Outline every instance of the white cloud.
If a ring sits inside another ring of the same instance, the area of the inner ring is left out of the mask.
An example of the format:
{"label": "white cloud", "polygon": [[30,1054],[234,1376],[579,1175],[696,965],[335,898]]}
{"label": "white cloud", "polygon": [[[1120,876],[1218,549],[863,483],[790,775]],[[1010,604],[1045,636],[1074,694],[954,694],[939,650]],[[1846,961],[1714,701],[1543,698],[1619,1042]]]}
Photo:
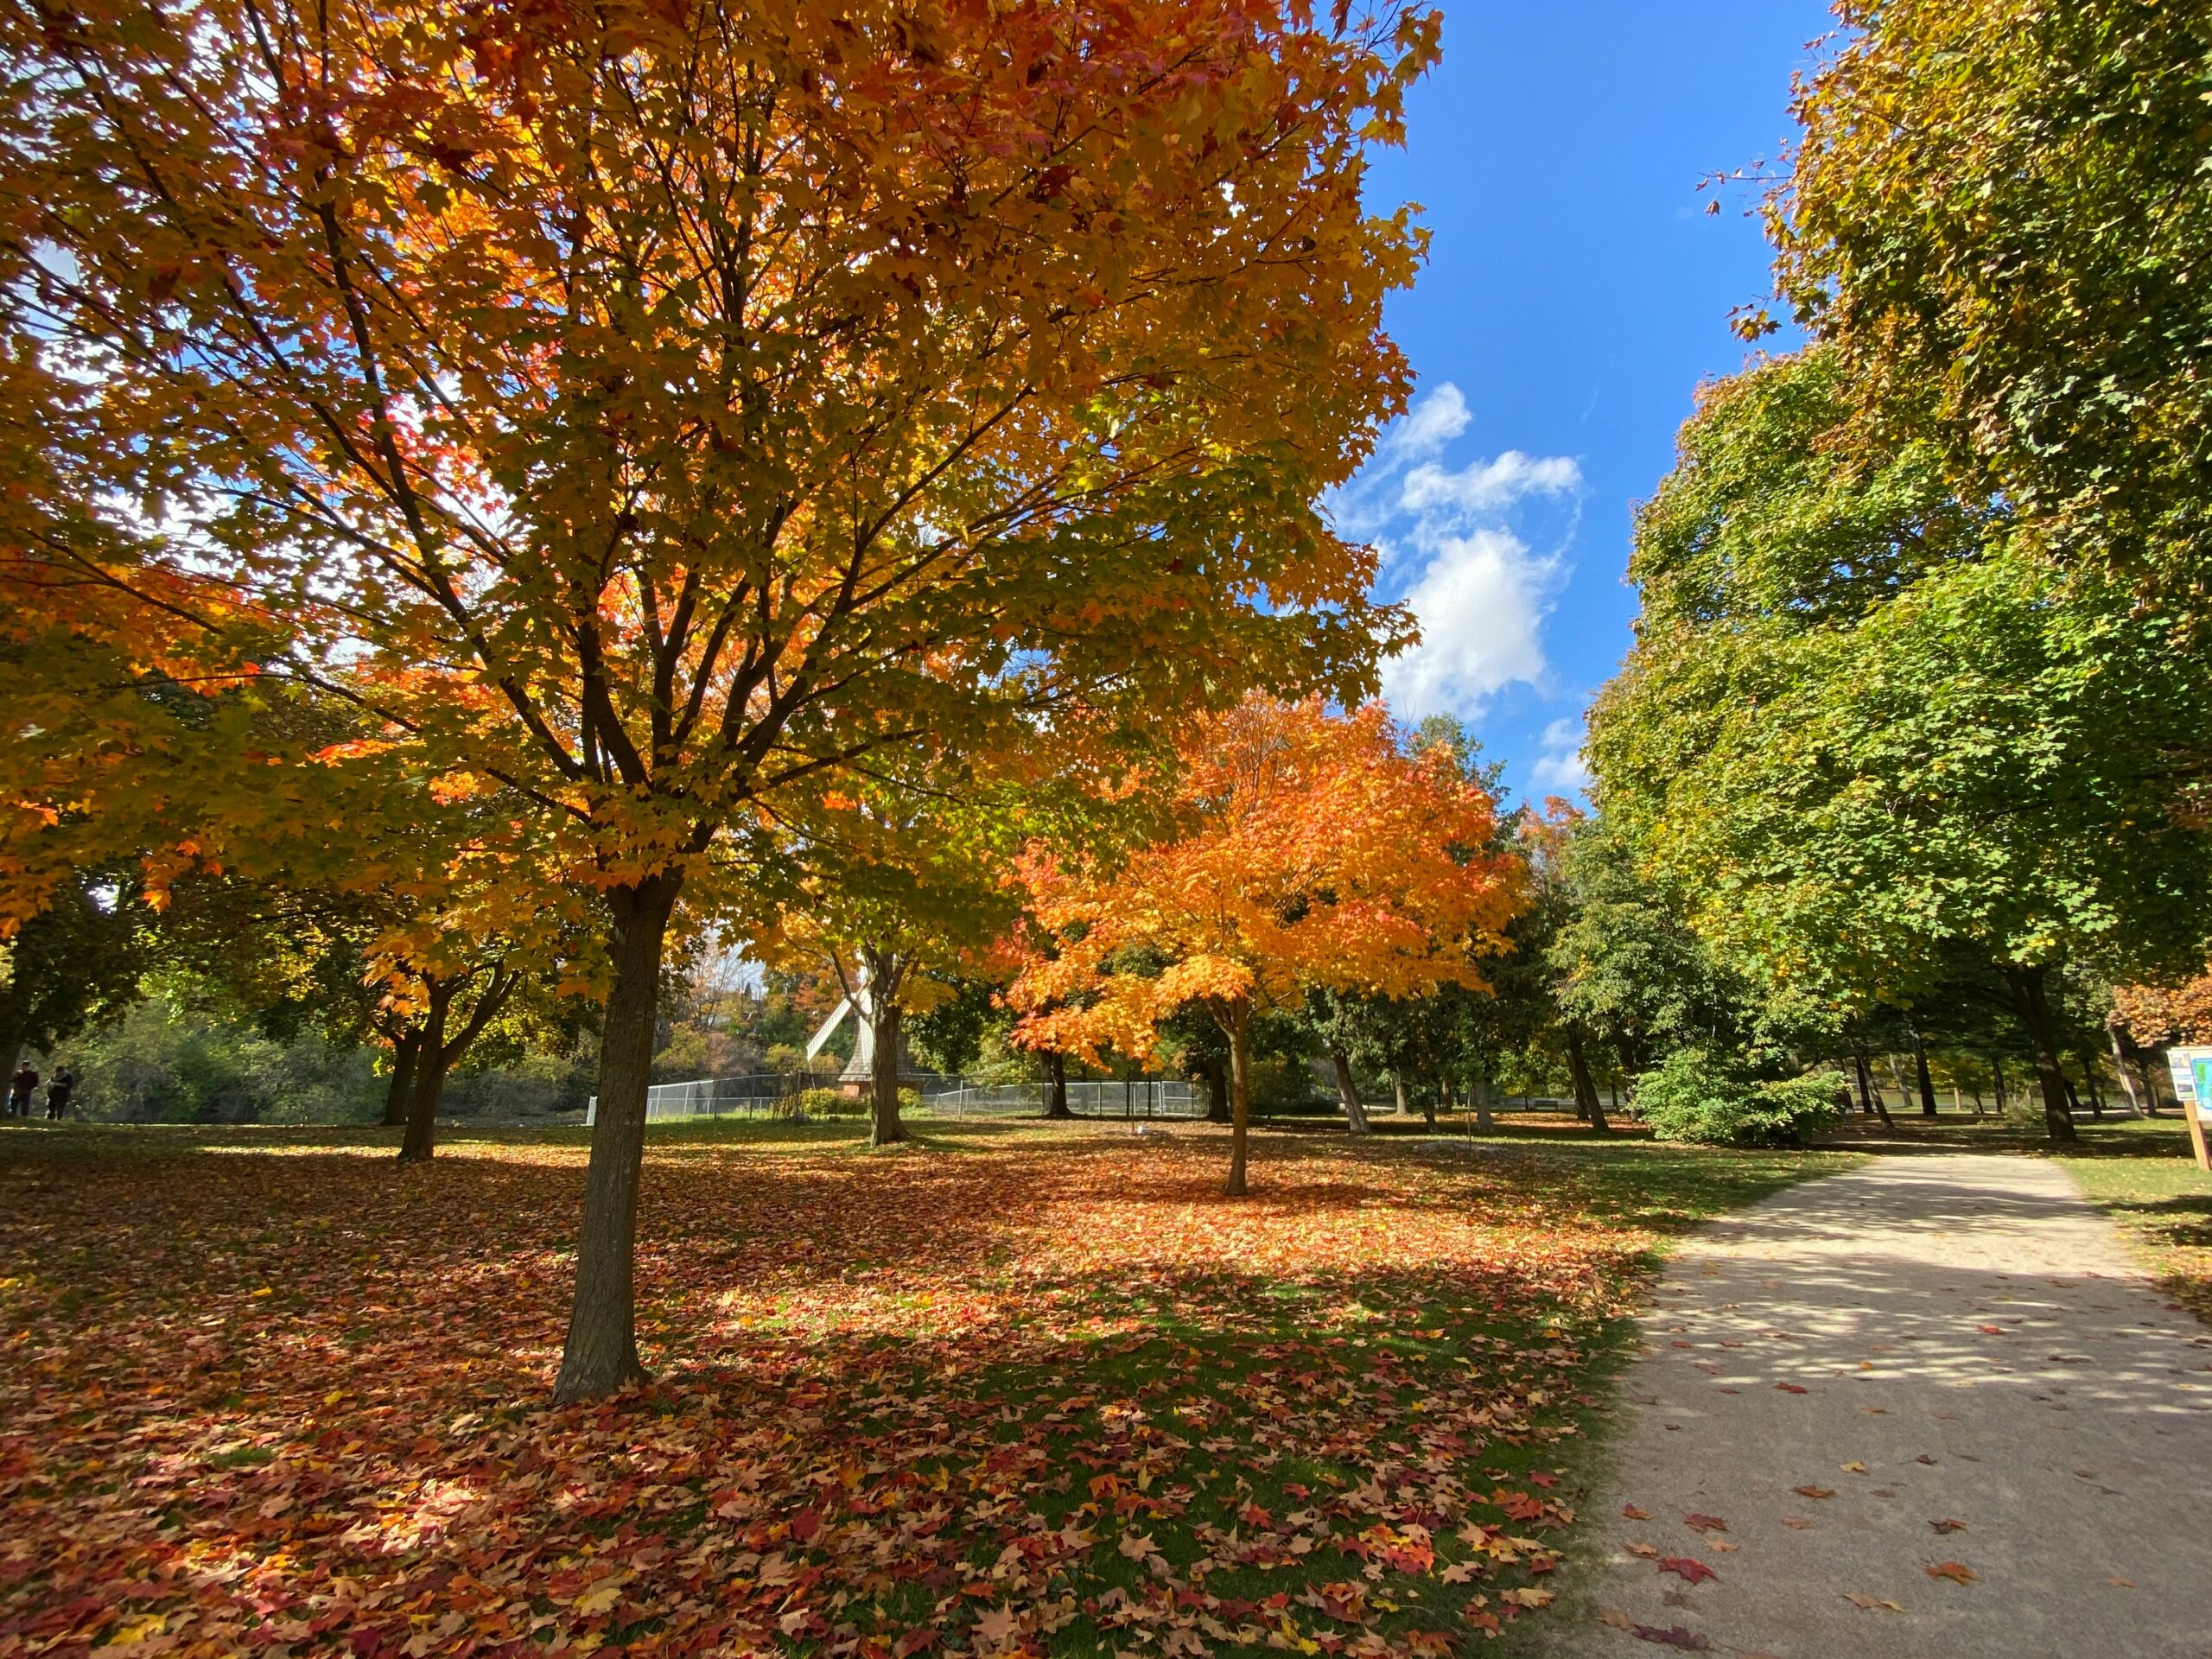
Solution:
{"label": "white cloud", "polygon": [[1341,531],[1378,543],[1383,568],[1381,592],[1409,606],[1421,626],[1421,643],[1382,665],[1384,695],[1398,714],[1413,720],[1442,711],[1470,717],[1510,684],[1539,683],[1547,671],[1541,633],[1553,592],[1564,573],[1558,559],[1533,551],[1515,523],[1516,510],[1539,499],[1574,504],[1583,480],[1572,457],[1540,457],[1514,449],[1455,468],[1445,464],[1445,451],[1471,423],[1468,402],[1457,386],[1446,381],[1426,393],[1382,436],[1370,463],[1327,504]]}
{"label": "white cloud", "polygon": [[1581,480],[1578,462],[1568,457],[1536,458],[1512,449],[1489,461],[1477,461],[1454,473],[1429,461],[1411,469],[1403,479],[1398,500],[1402,512],[1431,516],[1440,513],[1469,516],[1502,512],[1529,495],[1565,496],[1579,489]]}
{"label": "white cloud", "polygon": [[1531,767],[1531,781],[1536,789],[1549,793],[1568,794],[1586,792],[1592,781],[1583,747],[1586,733],[1581,721],[1563,719],[1553,721],[1542,734],[1543,753]]}
{"label": "white cloud", "polygon": [[1492,528],[1440,538],[1424,569],[1403,597],[1421,626],[1421,643],[1382,664],[1384,697],[1401,715],[1414,720],[1438,712],[1466,712],[1510,684],[1538,680],[1547,666],[1540,638],[1548,591],[1556,575],[1551,562],[1538,558],[1510,531]]}

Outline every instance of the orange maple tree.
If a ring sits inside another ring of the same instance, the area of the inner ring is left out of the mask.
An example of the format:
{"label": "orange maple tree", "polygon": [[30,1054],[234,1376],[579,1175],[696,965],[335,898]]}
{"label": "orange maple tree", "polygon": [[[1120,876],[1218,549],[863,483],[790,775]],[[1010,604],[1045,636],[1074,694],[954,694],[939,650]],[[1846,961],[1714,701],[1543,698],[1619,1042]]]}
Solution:
{"label": "orange maple tree", "polygon": [[1139,1058],[1151,1054],[1162,1018],[1193,1002],[1211,1011],[1230,1044],[1232,1089],[1231,1196],[1245,1192],[1250,1024],[1254,1011],[1314,987],[1379,996],[1407,997],[1448,982],[1483,989],[1477,958],[1507,948],[1503,930],[1524,902],[1516,859],[1492,848],[1493,801],[1440,753],[1408,754],[1380,705],[1334,715],[1317,698],[1287,702],[1257,696],[1198,725],[1186,745],[1175,805],[1180,830],[1108,874],[1073,867],[1046,849],[1033,849],[1025,872],[1035,912],[1022,965],[1008,993],[1024,1045],[1094,1058],[1107,1043]]}
{"label": "orange maple tree", "polygon": [[1372,555],[1337,537],[1314,505],[1405,400],[1406,365],[1380,329],[1382,296],[1411,278],[1421,233],[1360,200],[1366,149],[1402,136],[1403,92],[1436,54],[1438,16],[1404,0],[1316,17],[1303,0],[1158,0],[1008,8],[993,0],[809,0],[734,9],[696,0],[211,0],[186,10],[85,0],[0,14],[0,327],[30,374],[3,388],[61,496],[99,507],[99,537],[29,546],[10,568],[53,591],[135,596],[152,616],[168,576],[213,570],[283,634],[260,664],[358,707],[380,745],[359,760],[504,799],[532,826],[518,913],[555,881],[598,894],[609,967],[599,1097],[561,1396],[601,1395],[639,1377],[632,1281],[646,1093],[661,965],[678,898],[704,910],[775,852],[763,815],[887,746],[959,753],[1080,731],[1107,743],[1258,685],[1359,696],[1400,617],[1368,601]]}

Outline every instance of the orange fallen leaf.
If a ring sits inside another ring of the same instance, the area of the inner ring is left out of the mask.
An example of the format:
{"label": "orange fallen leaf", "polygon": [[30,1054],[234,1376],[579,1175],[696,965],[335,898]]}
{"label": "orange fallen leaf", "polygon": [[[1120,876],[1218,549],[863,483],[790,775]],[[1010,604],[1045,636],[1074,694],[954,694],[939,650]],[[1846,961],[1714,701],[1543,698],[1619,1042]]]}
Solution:
{"label": "orange fallen leaf", "polygon": [[1862,1462],[1853,1461],[1845,1463],[1839,1466],[1843,1472],[1863,1474],[1867,1473],[1867,1466]]}
{"label": "orange fallen leaf", "polygon": [[1794,1487],[1792,1491],[1801,1496],[1815,1499],[1827,1499],[1834,1497],[1834,1490],[1808,1484]]}
{"label": "orange fallen leaf", "polygon": [[1950,1518],[1930,1520],[1929,1525],[1940,1535],[1967,1529],[1967,1524],[1961,1521]]}
{"label": "orange fallen leaf", "polygon": [[1923,1570],[1932,1579],[1942,1579],[1962,1584],[1979,1582],[1979,1574],[1961,1563],[1953,1560],[1925,1566]]}
{"label": "orange fallen leaf", "polygon": [[1622,1515],[1626,1518],[1640,1521],[1650,1519],[1649,1513],[1631,1503],[1624,1506]]}

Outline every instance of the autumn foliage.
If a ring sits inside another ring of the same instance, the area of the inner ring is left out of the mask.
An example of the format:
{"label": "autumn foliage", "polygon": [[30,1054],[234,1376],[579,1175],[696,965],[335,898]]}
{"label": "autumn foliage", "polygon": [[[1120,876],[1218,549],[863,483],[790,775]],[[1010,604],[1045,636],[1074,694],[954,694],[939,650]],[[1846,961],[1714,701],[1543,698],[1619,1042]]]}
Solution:
{"label": "autumn foliage", "polygon": [[1243,1190],[1247,1036],[1251,1012],[1312,988],[1402,997],[1447,982],[1482,988],[1478,957],[1503,948],[1503,929],[1524,900],[1516,861],[1492,848],[1493,803],[1440,753],[1409,756],[1379,704],[1338,715],[1315,700],[1288,703],[1258,696],[1197,725],[1184,746],[1174,832],[1109,872],[1082,868],[1044,849],[1033,853],[1026,870],[1036,923],[1009,1001],[1024,1014],[1016,1035],[1033,1046],[1094,1057],[1103,1044],[1146,1058],[1164,1017],[1193,1002],[1212,1010],[1231,1042],[1236,1126],[1230,1190]]}

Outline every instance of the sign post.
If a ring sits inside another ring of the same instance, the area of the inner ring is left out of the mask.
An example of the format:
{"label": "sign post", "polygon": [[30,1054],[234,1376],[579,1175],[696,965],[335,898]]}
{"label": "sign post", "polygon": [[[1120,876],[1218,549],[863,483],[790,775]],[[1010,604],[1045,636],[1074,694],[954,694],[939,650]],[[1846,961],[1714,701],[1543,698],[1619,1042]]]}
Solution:
{"label": "sign post", "polygon": [[2212,1172],[2212,1147],[2208,1147],[2208,1128],[2212,1126],[2212,1047],[2176,1047],[2167,1050],[2170,1072],[2177,1102],[2188,1124],[2196,1160],[2200,1167]]}

